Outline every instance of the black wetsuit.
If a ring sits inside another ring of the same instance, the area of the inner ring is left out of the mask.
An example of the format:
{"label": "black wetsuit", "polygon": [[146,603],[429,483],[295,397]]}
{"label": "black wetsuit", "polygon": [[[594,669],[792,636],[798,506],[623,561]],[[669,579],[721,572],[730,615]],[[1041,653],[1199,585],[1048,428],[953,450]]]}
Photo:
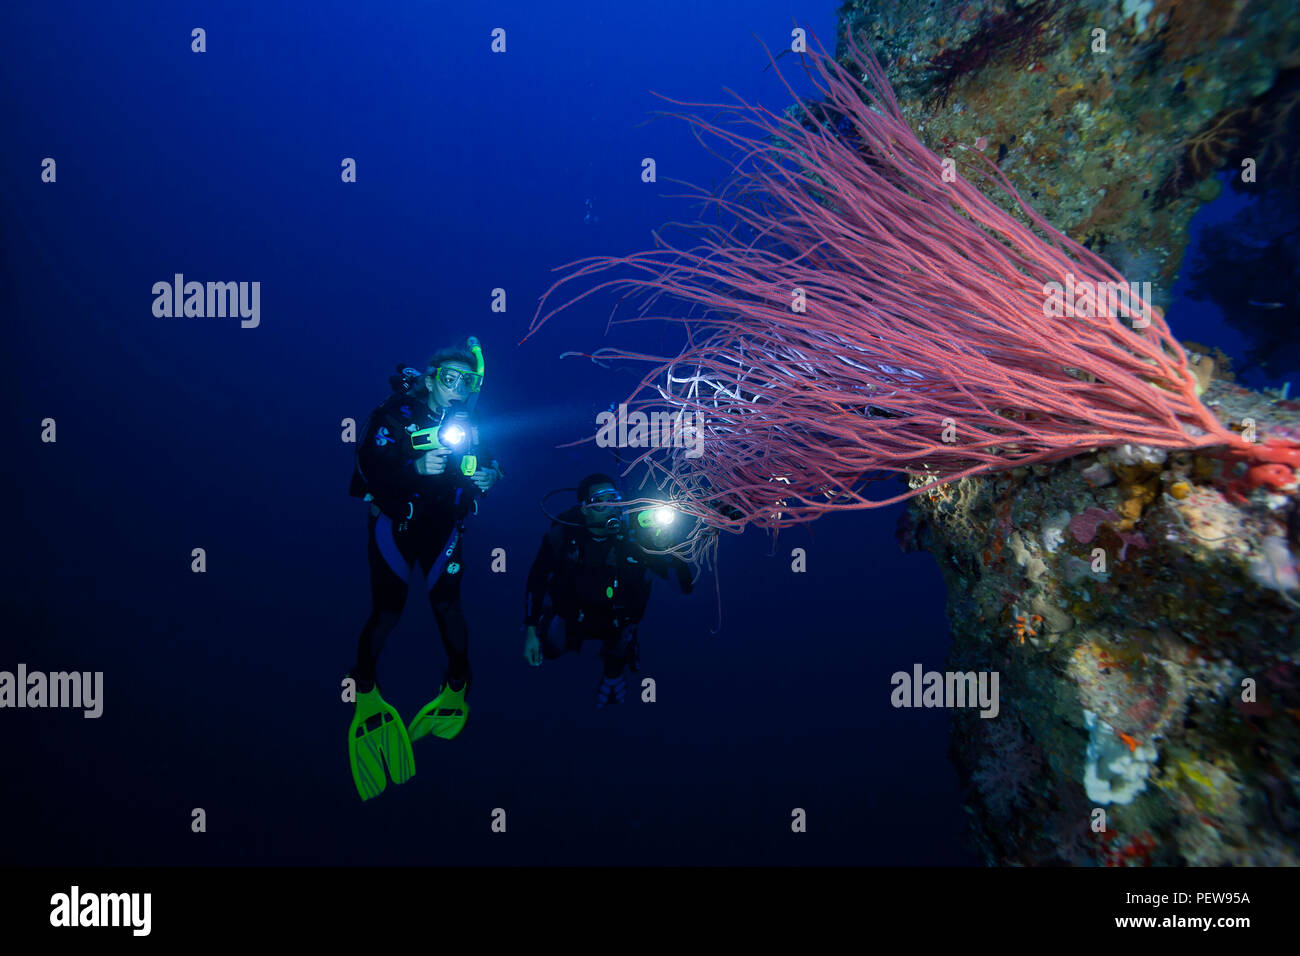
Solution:
{"label": "black wetsuit", "polygon": [[[386,639],[397,624],[406,600],[411,571],[418,563],[449,662],[443,679],[457,687],[473,679],[468,657],[468,631],[460,600],[463,520],[476,507],[477,487],[460,471],[458,455],[449,456],[444,474],[433,476],[420,475],[414,466],[426,453],[414,449],[408,432],[440,424],[441,413],[430,410],[425,395],[395,393],[370,415],[359,443],[350,494],[371,501],[368,525],[368,554],[373,607],[360,636],[354,674],[361,690],[369,690],[375,680],[377,663]],[[497,464],[481,451],[477,452],[480,464]]]}
{"label": "black wetsuit", "polygon": [[690,570],[679,558],[648,553],[626,534],[597,537],[587,531],[578,506],[560,516],[564,523],[555,523],[542,540],[526,582],[525,627],[536,627],[545,658],[552,659],[570,650],[578,651],[587,639],[601,642],[605,678],[617,678],[627,666],[637,669],[637,627],[649,601],[653,573],[665,578],[672,569],[685,593],[691,590]]}

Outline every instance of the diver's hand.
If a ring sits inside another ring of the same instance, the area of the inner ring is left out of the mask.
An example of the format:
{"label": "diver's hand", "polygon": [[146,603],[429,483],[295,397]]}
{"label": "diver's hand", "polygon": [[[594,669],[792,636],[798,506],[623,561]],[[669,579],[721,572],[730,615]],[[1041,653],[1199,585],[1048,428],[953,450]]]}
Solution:
{"label": "diver's hand", "polygon": [[442,448],[427,452],[424,457],[415,461],[415,469],[419,474],[429,476],[441,475],[445,471],[447,458],[451,454],[450,449]]}
{"label": "diver's hand", "polygon": [[471,478],[473,482],[481,492],[486,492],[494,485],[500,476],[498,470],[490,466],[485,466],[475,471]]}
{"label": "diver's hand", "polygon": [[542,654],[540,641],[537,635],[535,627],[530,626],[526,628],[526,633],[524,655],[526,662],[532,666],[540,666],[542,662]]}

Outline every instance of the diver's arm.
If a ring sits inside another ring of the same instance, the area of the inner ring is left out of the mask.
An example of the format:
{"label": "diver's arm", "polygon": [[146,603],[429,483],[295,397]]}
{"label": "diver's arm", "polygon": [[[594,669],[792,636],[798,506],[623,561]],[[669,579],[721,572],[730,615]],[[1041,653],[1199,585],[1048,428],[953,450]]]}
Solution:
{"label": "diver's arm", "polygon": [[479,457],[480,463],[470,479],[481,493],[486,493],[504,476],[504,472],[496,458],[485,455]]}
{"label": "diver's arm", "polygon": [[480,493],[485,493],[504,477],[504,470],[492,449],[486,444],[479,444],[480,427],[476,421],[473,428],[475,446],[473,450],[478,462],[478,467],[470,479]]}
{"label": "diver's arm", "polygon": [[693,590],[693,583],[690,568],[683,560],[672,554],[655,554],[643,551],[646,564],[655,574],[666,580],[670,569],[674,574],[683,594],[690,594]]}
{"label": "diver's arm", "polygon": [[683,594],[691,594],[693,590],[693,576],[689,565],[682,559],[674,555],[670,555],[669,559],[675,573],[680,588]]}
{"label": "diver's arm", "polygon": [[550,545],[549,533],[543,540],[529,573],[526,586],[525,631],[524,657],[529,666],[541,666],[544,656],[536,628],[540,620],[544,598],[552,576],[554,565],[554,557]]}
{"label": "diver's arm", "polygon": [[410,448],[410,439],[399,421],[380,408],[371,418],[358,449],[358,462],[367,484],[378,498],[404,498],[418,487],[419,477],[417,463],[423,460],[424,455]]}
{"label": "diver's arm", "polygon": [[440,448],[427,451],[422,455],[414,459],[414,469],[420,476],[433,477],[441,475],[446,471],[447,463],[451,453],[449,449]]}
{"label": "diver's arm", "polygon": [[540,620],[546,593],[556,566],[556,557],[552,549],[549,534],[544,536],[527,578],[526,585],[526,602],[524,626],[528,630],[533,630]]}
{"label": "diver's arm", "polygon": [[391,478],[402,470],[411,454],[408,437],[394,418],[386,414],[382,408],[376,410],[367,423],[358,453],[362,469],[371,480]]}

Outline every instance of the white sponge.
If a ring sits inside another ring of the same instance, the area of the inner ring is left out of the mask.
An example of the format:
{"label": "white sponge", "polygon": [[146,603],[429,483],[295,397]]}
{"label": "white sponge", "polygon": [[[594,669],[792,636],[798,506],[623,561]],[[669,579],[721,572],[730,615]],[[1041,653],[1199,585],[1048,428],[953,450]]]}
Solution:
{"label": "white sponge", "polygon": [[1099,719],[1095,713],[1084,709],[1085,722],[1090,731],[1085,772],[1085,788],[1089,799],[1101,804],[1129,804],[1137,795],[1145,790],[1150,767],[1157,761],[1158,755],[1154,746],[1144,743],[1131,752],[1125,743],[1117,737],[1112,727]]}

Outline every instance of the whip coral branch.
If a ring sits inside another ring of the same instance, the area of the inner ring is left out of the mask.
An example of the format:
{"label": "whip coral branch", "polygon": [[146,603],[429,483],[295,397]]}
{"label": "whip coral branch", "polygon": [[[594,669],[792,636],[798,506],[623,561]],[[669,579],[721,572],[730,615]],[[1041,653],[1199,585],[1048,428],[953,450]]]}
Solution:
{"label": "whip coral branch", "polygon": [[[710,528],[781,527],[835,510],[877,507],[917,495],[925,485],[1066,456],[1091,447],[1131,443],[1177,449],[1227,445],[1244,454],[1244,441],[1201,404],[1186,355],[1150,302],[1134,294],[1124,311],[1108,308],[1045,308],[1051,288],[1132,287],[1102,259],[1051,226],[1022,200],[997,167],[971,150],[956,177],[910,130],[878,61],[849,40],[860,80],[823,52],[808,54],[804,65],[823,99],[815,105],[802,101],[781,77],[798,106],[785,116],[746,102],[674,105],[717,110],[713,120],[685,113],[698,138],[727,148],[735,175],[717,194],[695,190],[710,220],[678,226],[686,238],[673,244],[660,232],[653,250],[580,260],[544,294],[528,335],[558,311],[606,288],[645,296],[636,319],[679,322],[687,343],[677,356],[656,356],[603,348],[595,356],[652,363],[627,404],[704,415],[703,456],[687,459],[679,448],[649,448],[639,457],[681,506]],[[893,475],[913,479],[905,492],[874,500],[864,494],[876,480]],[[1027,224],[988,198],[968,177],[991,183],[1015,201]],[[619,273],[548,309],[560,291],[611,270]]]}

